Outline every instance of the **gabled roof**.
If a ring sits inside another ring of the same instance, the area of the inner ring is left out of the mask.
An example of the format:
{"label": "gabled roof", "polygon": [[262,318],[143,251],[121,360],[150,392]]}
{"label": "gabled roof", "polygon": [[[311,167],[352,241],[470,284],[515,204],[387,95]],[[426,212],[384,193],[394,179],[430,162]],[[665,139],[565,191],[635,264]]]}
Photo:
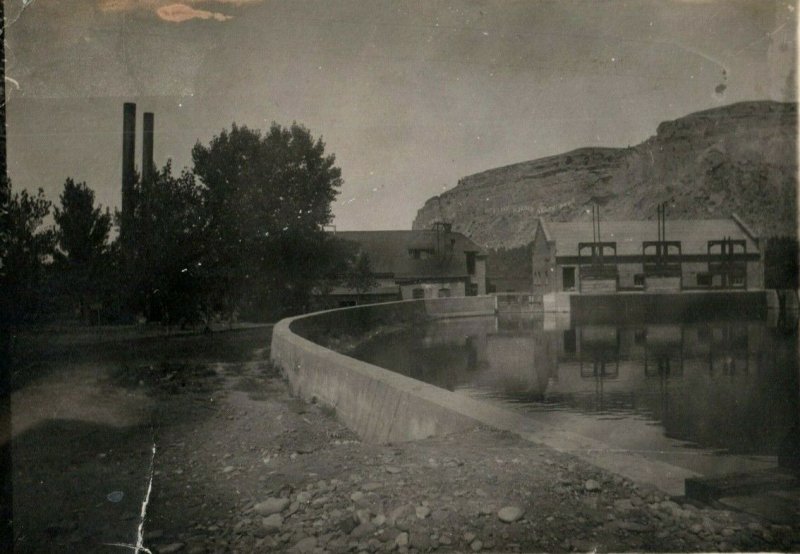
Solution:
{"label": "gabled roof", "polygon": [[[337,238],[359,244],[360,250],[368,255],[373,273],[380,275],[389,275],[403,279],[430,277],[467,277],[466,252],[473,252],[478,256],[485,256],[485,251],[459,232],[440,233],[430,230],[400,230],[398,231],[340,231],[335,234]],[[438,251],[442,254],[426,259],[414,259],[408,251],[413,249]],[[453,240],[452,252],[447,248]]]}
{"label": "gabled roof", "polygon": [[[746,232],[734,218],[728,219],[684,220],[666,220],[666,241],[681,241],[682,254],[707,254],[707,241],[727,238],[746,240],[747,253],[760,252],[752,232]],[[600,241],[617,242],[617,255],[637,255],[642,253],[642,241],[658,241],[657,221],[653,220],[600,221]],[[542,226],[556,245],[556,255],[561,256],[578,255],[578,242],[593,242],[592,221],[560,222],[543,222]]]}

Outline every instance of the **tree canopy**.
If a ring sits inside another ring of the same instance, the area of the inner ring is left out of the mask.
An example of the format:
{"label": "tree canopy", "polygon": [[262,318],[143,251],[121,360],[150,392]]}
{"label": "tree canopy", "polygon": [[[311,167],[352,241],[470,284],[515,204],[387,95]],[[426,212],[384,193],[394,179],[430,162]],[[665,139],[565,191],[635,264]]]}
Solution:
{"label": "tree canopy", "polygon": [[307,302],[309,292],[326,271],[325,250],[329,242],[322,228],[332,220],[331,205],[342,183],[341,172],[335,165],[335,156],[325,154],[325,146],[321,139],[315,139],[305,127],[295,124],[287,128],[273,123],[266,134],[236,125],[214,137],[207,146],[198,143],[193,150],[194,172],[203,186],[202,195],[207,215],[208,269],[229,294],[229,302],[247,307],[255,313],[264,313],[264,309],[276,309],[278,313],[302,309]]}
{"label": "tree canopy", "polygon": [[3,318],[7,320],[3,323],[16,324],[36,316],[40,308],[45,277],[44,263],[52,256],[55,239],[53,230],[42,228],[43,220],[49,213],[51,205],[40,188],[34,196],[25,191],[12,192],[10,180],[6,199],[2,208],[6,226],[0,238],[0,286]]}

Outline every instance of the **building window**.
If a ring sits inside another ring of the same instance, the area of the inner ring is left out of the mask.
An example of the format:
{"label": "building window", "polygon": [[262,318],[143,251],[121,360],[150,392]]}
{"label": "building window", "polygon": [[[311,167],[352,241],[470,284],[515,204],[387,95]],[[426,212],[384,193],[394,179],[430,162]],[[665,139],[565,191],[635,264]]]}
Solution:
{"label": "building window", "polygon": [[696,277],[697,281],[697,285],[701,287],[710,287],[712,284],[712,275],[707,273],[699,273]]}
{"label": "building window", "polygon": [[738,274],[736,275],[732,275],[730,278],[730,282],[732,286],[739,287],[744,286],[745,282],[744,277],[744,275]]}
{"label": "building window", "polygon": [[562,270],[562,275],[563,291],[570,291],[575,289],[575,267],[563,267]]}
{"label": "building window", "polygon": [[478,294],[478,285],[474,283],[468,283],[466,286],[466,295],[469,296],[477,296]]}
{"label": "building window", "polygon": [[451,295],[451,290],[448,288],[440,288],[438,292],[438,297],[441,298],[449,298]]}
{"label": "building window", "polygon": [[644,274],[635,274],[634,277],[634,286],[639,287],[644,287],[645,285],[645,278]]}
{"label": "building window", "polygon": [[412,290],[412,298],[415,299],[424,299],[425,297],[425,292],[423,288],[416,288]]}

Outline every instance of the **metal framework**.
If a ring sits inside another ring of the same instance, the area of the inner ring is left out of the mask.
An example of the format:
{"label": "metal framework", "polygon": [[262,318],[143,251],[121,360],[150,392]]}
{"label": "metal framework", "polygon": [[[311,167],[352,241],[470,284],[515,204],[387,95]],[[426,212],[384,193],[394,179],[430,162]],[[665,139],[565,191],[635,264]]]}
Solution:
{"label": "metal framework", "polygon": [[720,288],[747,288],[747,264],[746,260],[747,248],[746,240],[727,237],[720,240],[711,240],[707,242],[707,253],[709,257],[708,272],[713,284],[713,276],[720,276]]}

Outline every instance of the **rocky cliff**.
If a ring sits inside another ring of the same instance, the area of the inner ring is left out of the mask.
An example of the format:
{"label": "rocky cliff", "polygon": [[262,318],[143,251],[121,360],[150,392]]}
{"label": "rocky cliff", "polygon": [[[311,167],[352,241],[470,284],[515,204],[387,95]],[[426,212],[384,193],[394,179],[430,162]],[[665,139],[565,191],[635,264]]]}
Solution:
{"label": "rocky cliff", "polygon": [[558,155],[497,168],[462,178],[454,188],[428,200],[418,212],[413,225],[414,229],[427,228],[435,220],[446,219],[454,223],[454,227],[484,246],[493,247],[522,245],[532,240],[538,216],[555,221],[567,221],[585,218],[592,202],[600,203],[602,219],[656,219],[656,205],[666,200],[670,219],[726,217],[735,211],[762,236],[796,235],[797,207],[797,104],[761,101],[740,103],[696,113],[658,125],[656,134],[637,146],[626,148],[584,148]]}

